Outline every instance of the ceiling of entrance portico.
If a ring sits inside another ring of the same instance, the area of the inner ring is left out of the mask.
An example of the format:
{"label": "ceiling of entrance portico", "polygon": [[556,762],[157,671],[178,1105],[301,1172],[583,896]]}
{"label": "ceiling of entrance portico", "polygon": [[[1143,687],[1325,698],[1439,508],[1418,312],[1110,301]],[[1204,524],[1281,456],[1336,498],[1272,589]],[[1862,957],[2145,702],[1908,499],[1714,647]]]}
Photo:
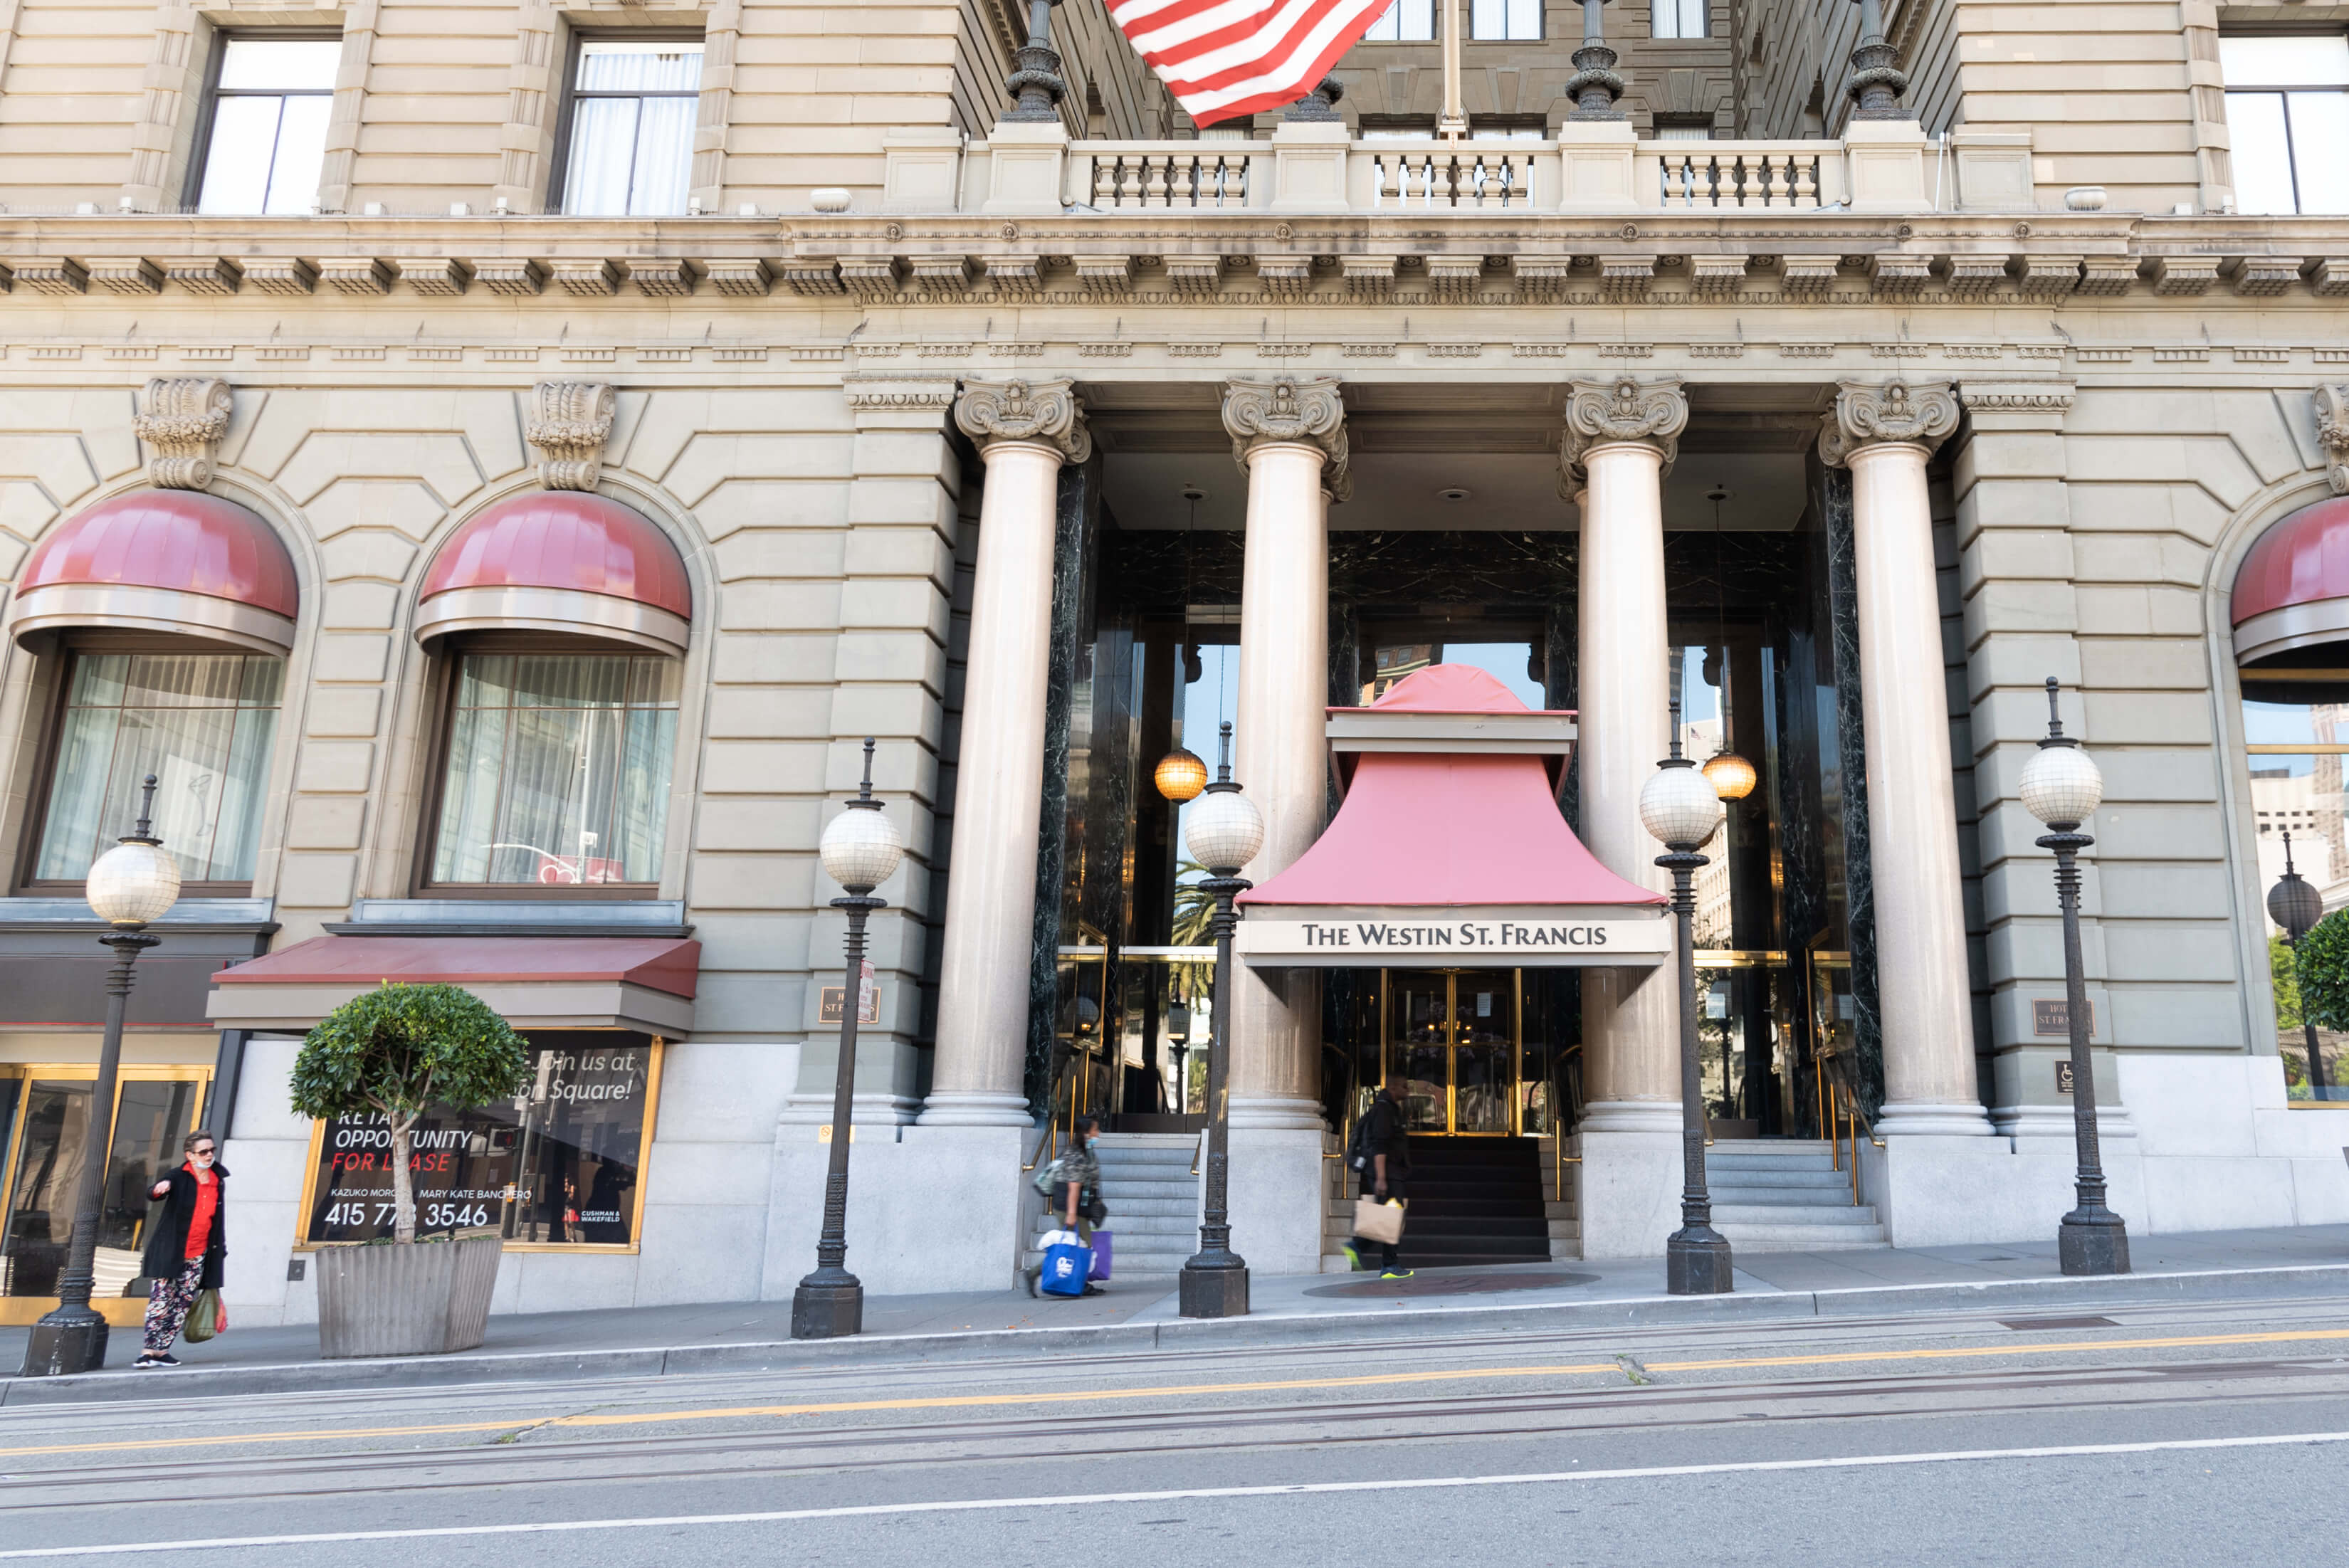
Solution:
{"label": "ceiling of entrance portico", "polygon": [[[1575,529],[1576,511],[1557,495],[1557,449],[1566,392],[1562,383],[1450,384],[1348,380],[1344,387],[1354,487],[1352,500],[1330,511],[1333,530],[1470,530]],[[1105,454],[1105,494],[1120,526],[1134,529],[1181,529],[1191,521],[1183,489],[1198,488],[1196,527],[1236,531],[1244,525],[1246,485],[1221,423],[1216,383],[1104,383],[1079,387],[1094,437]],[[1728,491],[1721,520],[1728,529],[1782,530],[1796,526],[1803,511],[1805,458],[1834,395],[1831,387],[1692,385],[1690,423],[1664,492],[1665,524],[1672,529],[1711,529],[1714,513],[1706,493],[1717,486]],[[1441,491],[1467,490],[1465,500],[1446,500]]]}

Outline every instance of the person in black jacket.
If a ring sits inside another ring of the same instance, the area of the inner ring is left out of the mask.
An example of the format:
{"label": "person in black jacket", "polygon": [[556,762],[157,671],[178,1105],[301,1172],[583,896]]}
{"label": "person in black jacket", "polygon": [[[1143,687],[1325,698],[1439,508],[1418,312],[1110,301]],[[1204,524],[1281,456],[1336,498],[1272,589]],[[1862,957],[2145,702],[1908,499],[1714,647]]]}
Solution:
{"label": "person in black jacket", "polygon": [[[1355,1135],[1369,1161],[1361,1173],[1360,1196],[1372,1196],[1381,1202],[1407,1202],[1406,1189],[1411,1169],[1405,1119],[1397,1092],[1402,1086],[1399,1076],[1391,1073],[1365,1110]],[[1381,1277],[1408,1278],[1411,1272],[1401,1268],[1399,1243],[1380,1243]],[[1345,1243],[1345,1253],[1356,1270],[1362,1267],[1361,1254],[1371,1243],[1361,1237],[1352,1237]]]}
{"label": "person in black jacket", "polygon": [[200,1291],[221,1288],[224,1255],[225,1181],[229,1173],[217,1161],[217,1140],[208,1130],[191,1132],[182,1143],[187,1160],[150,1189],[150,1196],[164,1205],[150,1225],[142,1257],[142,1272],[151,1279],[142,1351],[133,1366],[140,1369],[179,1367],[171,1350]]}

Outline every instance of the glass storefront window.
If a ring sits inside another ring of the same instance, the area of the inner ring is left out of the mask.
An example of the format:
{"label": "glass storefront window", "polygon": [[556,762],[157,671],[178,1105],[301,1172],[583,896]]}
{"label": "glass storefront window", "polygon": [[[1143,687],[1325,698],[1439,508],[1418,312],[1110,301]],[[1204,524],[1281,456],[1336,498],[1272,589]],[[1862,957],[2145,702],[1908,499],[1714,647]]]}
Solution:
{"label": "glass storefront window", "polygon": [[259,655],[77,654],[72,663],[35,876],[37,882],[80,882],[96,856],[112,846],[138,818],[144,777],[158,778],[154,825],[190,882],[251,883],[281,697],[282,663]]}
{"label": "glass storefront window", "polygon": [[653,884],[660,879],[681,679],[678,660],[623,655],[465,654],[459,660],[432,879],[435,883],[517,885]]}
{"label": "glass storefront window", "polygon": [[[531,1035],[532,1083],[520,1097],[468,1111],[430,1106],[411,1135],[411,1168],[419,1235],[496,1226],[510,1245],[633,1249],[638,1241],[646,1150],[654,1128],[662,1043],[638,1035],[598,1031]],[[379,1112],[320,1123],[316,1133],[302,1244],[367,1241],[392,1234],[394,1221],[388,1130]]]}
{"label": "glass storefront window", "polygon": [[[2272,887],[2285,870],[2288,848],[2292,867],[2317,891],[2329,913],[2349,904],[2349,829],[2344,829],[2344,764],[2349,761],[2349,672],[2319,668],[2242,670],[2243,719],[2261,891]],[[2306,1031],[2297,1009],[2297,984],[2291,984],[2292,953],[2280,941],[2282,931],[2271,923],[2271,961],[2279,979],[2277,1039],[2285,1071],[2289,1099],[2349,1101],[2340,1076],[2349,1061],[2349,1035],[2319,1029],[2317,1045],[2326,1068],[2323,1090],[2312,1088]]]}
{"label": "glass storefront window", "polygon": [[[55,1295],[73,1234],[77,1183],[89,1140],[94,1068],[78,1066],[11,1069],[23,1075],[0,1078],[0,1298],[29,1298],[26,1308]],[[147,1227],[160,1207],[146,1196],[152,1181],[180,1161],[181,1140],[194,1127],[208,1076],[202,1068],[129,1068],[118,1082],[94,1252],[94,1300],[144,1298],[146,1283],[139,1272]],[[22,1313],[0,1308],[0,1323],[30,1321]]]}

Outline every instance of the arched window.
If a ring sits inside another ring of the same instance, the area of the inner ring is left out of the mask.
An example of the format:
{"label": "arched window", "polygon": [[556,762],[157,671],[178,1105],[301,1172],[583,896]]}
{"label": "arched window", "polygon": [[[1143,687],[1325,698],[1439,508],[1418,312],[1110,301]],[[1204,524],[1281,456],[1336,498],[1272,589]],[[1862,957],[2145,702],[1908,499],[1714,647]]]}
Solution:
{"label": "arched window", "polygon": [[136,819],[143,777],[157,777],[156,825],[194,892],[232,893],[251,887],[281,702],[284,655],[293,642],[299,591],[285,546],[261,518],[236,503],[199,491],[156,489],[110,498],[69,519],[32,552],[20,579],[9,634],[31,648],[62,657],[30,828],[16,881],[27,889],[78,887],[90,863]]}
{"label": "arched window", "polygon": [[682,562],[669,539],[638,512],[591,493],[561,490],[530,494],[492,507],[467,523],[438,557],[423,588],[415,633],[444,653],[434,787],[418,889],[440,897],[592,889],[640,897],[660,882],[691,595]]}

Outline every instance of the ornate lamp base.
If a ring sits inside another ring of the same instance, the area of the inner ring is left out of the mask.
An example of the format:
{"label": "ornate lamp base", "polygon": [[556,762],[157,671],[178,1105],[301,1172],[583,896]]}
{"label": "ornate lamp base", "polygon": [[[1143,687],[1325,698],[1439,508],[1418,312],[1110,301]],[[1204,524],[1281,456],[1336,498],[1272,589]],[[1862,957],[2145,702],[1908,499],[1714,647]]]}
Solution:
{"label": "ornate lamp base", "polygon": [[1178,1312],[1185,1318],[1217,1318],[1246,1315],[1249,1313],[1249,1275],[1245,1264],[1236,1258],[1222,1263],[1206,1264],[1196,1257],[1186,1263],[1179,1276]]}
{"label": "ornate lamp base", "polygon": [[1708,1226],[1692,1226],[1675,1233],[1667,1242],[1667,1293],[1674,1295],[1731,1294],[1733,1290],[1733,1268],[1731,1243]]}
{"label": "ornate lamp base", "polygon": [[2130,1273],[2129,1252],[2124,1220],[2109,1210],[2094,1212],[2075,1211],[2063,1218],[2059,1231],[2059,1257],[2062,1273],[2068,1276],[2118,1274]]}
{"label": "ornate lamp base", "polygon": [[822,1269],[803,1278],[793,1292],[791,1335],[793,1339],[815,1339],[854,1336],[861,1332],[864,1294],[860,1280],[842,1269]]}
{"label": "ornate lamp base", "polygon": [[26,1377],[77,1375],[103,1368],[109,1344],[109,1325],[96,1311],[86,1306],[60,1307],[44,1315],[32,1327],[20,1376]]}

